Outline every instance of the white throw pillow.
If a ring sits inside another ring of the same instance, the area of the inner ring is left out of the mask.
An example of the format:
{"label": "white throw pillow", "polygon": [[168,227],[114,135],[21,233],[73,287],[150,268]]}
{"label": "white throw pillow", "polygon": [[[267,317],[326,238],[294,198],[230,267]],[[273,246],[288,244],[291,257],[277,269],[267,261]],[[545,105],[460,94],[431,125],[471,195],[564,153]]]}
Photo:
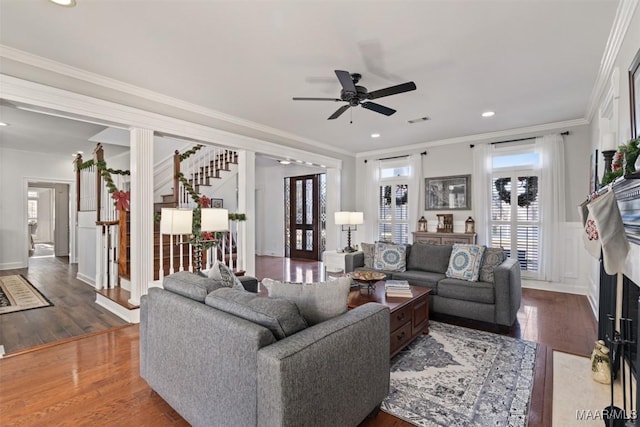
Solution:
{"label": "white throw pillow", "polygon": [[222,277],[220,273],[219,264],[220,264],[218,260],[217,259],[209,270],[205,270],[207,271],[207,277],[216,280],[222,280]]}
{"label": "white throw pillow", "polygon": [[324,321],[342,314],[347,311],[348,296],[350,289],[351,279],[347,277],[343,277],[336,280],[332,280],[324,282],[308,283],[290,283],[277,281],[267,278],[263,279],[262,283],[268,290],[270,297],[279,298],[283,298],[295,302],[304,318],[310,326]]}
{"label": "white throw pillow", "polygon": [[480,245],[458,244],[454,244],[450,258],[446,276],[450,278],[455,278],[474,282],[478,281],[481,263],[485,247]]}

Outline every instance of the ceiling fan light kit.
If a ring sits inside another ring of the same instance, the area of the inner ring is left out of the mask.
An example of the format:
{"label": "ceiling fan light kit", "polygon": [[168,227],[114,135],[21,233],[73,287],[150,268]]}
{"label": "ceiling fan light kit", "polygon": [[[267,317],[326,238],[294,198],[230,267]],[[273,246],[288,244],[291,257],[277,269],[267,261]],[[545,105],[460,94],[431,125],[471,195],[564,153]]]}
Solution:
{"label": "ceiling fan light kit", "polygon": [[335,73],[342,87],[340,94],[340,98],[318,98],[294,97],[292,100],[345,102],[347,103],[336,110],[327,120],[333,120],[337,118],[351,107],[355,107],[359,105],[366,109],[388,116],[394,114],[396,110],[367,100],[371,100],[415,90],[417,88],[414,82],[408,82],[370,92],[369,93],[366,87],[357,85],[362,77],[359,73],[352,73],[342,70],[335,70]]}

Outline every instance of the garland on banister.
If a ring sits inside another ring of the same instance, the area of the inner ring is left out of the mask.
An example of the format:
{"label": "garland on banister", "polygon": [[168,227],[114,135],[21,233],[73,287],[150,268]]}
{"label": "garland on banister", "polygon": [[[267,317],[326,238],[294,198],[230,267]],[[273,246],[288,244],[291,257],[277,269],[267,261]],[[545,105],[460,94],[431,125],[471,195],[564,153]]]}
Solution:
{"label": "garland on banister", "polygon": [[92,159],[90,159],[77,165],[77,170],[80,171],[84,169],[86,169],[94,165],[94,160]]}
{"label": "garland on banister", "polygon": [[180,161],[183,161],[204,147],[204,145],[200,144],[198,144],[189,150],[182,153],[179,156]]}
{"label": "garland on banister", "polygon": [[77,165],[77,170],[80,171],[95,165],[104,181],[107,188],[111,196],[114,200],[114,204],[119,211],[124,210],[129,212],[129,205],[130,191],[125,192],[118,190],[113,181],[111,174],[130,176],[130,171],[126,170],[120,170],[108,168],[105,161],[101,161],[95,162],[93,158]]}
{"label": "garland on banister", "polygon": [[176,177],[183,185],[186,190],[190,195],[192,199],[197,205],[198,202],[199,204],[200,196],[195,190],[189,181],[187,180],[182,172],[179,172],[176,176]]}

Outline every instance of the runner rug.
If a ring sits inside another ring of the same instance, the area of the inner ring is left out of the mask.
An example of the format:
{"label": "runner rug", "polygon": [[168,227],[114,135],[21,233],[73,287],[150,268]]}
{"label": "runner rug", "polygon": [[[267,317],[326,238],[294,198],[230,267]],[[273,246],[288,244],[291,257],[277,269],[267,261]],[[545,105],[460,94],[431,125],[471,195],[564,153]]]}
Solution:
{"label": "runner rug", "polygon": [[36,288],[23,277],[19,275],[9,275],[7,276],[0,276],[0,314],[4,314],[37,308],[52,306],[53,304],[46,299]]}
{"label": "runner rug", "polygon": [[391,360],[391,386],[389,395],[382,404],[382,410],[417,426],[526,426],[533,382],[537,344],[504,336],[431,321],[429,335],[422,335]]}

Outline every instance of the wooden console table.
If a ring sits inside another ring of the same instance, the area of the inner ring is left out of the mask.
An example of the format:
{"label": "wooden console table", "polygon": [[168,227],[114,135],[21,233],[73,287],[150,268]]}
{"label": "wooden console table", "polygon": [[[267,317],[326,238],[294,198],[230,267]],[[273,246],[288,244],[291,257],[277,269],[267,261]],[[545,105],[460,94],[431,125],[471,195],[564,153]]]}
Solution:
{"label": "wooden console table", "polygon": [[394,356],[422,333],[429,334],[429,295],[432,289],[411,285],[412,297],[386,297],[384,281],[380,281],[375,284],[375,291],[369,291],[365,288],[351,291],[349,295],[348,308],[354,308],[369,302],[377,302],[390,307],[390,357]]}
{"label": "wooden console table", "polygon": [[456,233],[421,232],[412,232],[414,242],[424,242],[436,244],[451,245],[455,243],[471,244],[475,244],[477,235],[476,234]]}

